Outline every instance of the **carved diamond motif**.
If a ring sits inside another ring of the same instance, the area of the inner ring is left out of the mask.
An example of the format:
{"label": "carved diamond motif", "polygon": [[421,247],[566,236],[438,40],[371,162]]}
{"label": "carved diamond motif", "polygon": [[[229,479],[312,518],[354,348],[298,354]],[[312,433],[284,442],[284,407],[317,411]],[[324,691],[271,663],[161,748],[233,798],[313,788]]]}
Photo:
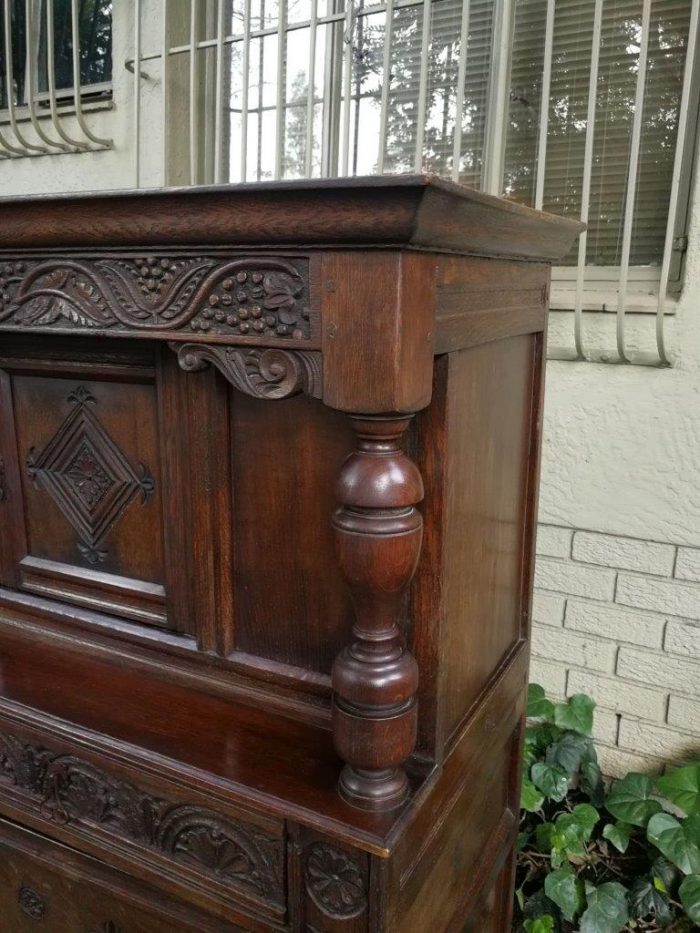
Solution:
{"label": "carved diamond motif", "polygon": [[79,387],[67,397],[74,405],[72,411],[40,454],[31,449],[27,457],[27,470],[36,485],[47,492],[79,535],[78,550],[87,561],[94,564],[104,560],[107,552],[99,546],[134,498],[139,495],[144,504],[153,492],[154,482],[147,468],[141,463],[136,470],[108,433],[92,409],[97,400],[83,387]]}

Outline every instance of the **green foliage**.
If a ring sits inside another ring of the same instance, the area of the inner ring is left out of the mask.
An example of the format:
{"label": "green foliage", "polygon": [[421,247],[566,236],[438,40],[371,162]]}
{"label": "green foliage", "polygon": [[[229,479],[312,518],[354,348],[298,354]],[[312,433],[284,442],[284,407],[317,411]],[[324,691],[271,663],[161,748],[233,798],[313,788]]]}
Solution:
{"label": "green foliage", "polygon": [[582,693],[561,704],[550,701],[541,686],[532,684],[528,696],[528,723],[525,736],[520,831],[518,835],[518,887],[514,931],[521,933],[619,933],[623,931],[689,933],[700,925],[700,763],[677,769],[657,779],[633,772],[608,786],[603,782],[591,734],[595,703]]}
{"label": "green foliage", "polygon": [[581,933],[620,933],[625,927],[629,919],[628,892],[622,885],[616,882],[608,882],[597,887],[589,884],[586,885],[586,899],[587,907],[581,918],[580,927]]}
{"label": "green foliage", "polygon": [[680,900],[689,918],[695,923],[700,925],[700,875],[692,875],[685,878],[679,888],[679,892]]}

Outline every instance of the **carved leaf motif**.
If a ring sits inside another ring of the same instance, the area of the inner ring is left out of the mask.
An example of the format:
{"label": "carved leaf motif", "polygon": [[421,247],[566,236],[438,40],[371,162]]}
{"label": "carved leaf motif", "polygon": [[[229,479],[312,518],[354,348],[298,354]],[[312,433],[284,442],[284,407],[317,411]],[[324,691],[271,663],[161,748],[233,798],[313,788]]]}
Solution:
{"label": "carved leaf motif", "polygon": [[102,831],[149,848],[176,861],[185,862],[220,882],[250,889],[268,899],[281,903],[284,899],[282,868],[284,855],[281,841],[202,807],[175,803],[149,795],[127,782],[113,777],[90,763],[71,755],[60,755],[24,742],[13,735],[0,733],[0,782],[10,783],[23,790],[35,799],[45,817],[63,823],[99,827]]}
{"label": "carved leaf motif", "polygon": [[302,262],[264,257],[224,260],[216,256],[174,257],[152,255],[118,258],[47,259],[43,261],[16,262],[12,260],[0,266],[0,326],[30,328],[145,330],[175,331],[187,326],[195,332],[228,336],[304,340],[311,336],[307,279],[299,270]]}
{"label": "carved leaf motif", "polygon": [[171,348],[177,352],[180,367],[187,372],[197,372],[212,364],[239,390],[254,397],[266,399],[282,399],[304,392],[314,397],[322,397],[322,369],[321,354],[307,351],[291,351],[274,348],[245,350],[237,348],[214,347],[198,344],[172,344]]}

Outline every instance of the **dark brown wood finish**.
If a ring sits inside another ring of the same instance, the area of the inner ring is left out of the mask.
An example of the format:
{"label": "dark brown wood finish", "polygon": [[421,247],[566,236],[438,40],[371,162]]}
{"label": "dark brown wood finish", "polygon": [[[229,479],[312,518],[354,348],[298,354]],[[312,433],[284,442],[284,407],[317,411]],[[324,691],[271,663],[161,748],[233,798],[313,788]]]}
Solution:
{"label": "dark brown wood finish", "polygon": [[549,263],[568,251],[579,226],[428,177],[379,178],[0,201],[0,908],[7,933],[162,933],[166,930],[350,933],[505,932],[509,926],[530,609]]}

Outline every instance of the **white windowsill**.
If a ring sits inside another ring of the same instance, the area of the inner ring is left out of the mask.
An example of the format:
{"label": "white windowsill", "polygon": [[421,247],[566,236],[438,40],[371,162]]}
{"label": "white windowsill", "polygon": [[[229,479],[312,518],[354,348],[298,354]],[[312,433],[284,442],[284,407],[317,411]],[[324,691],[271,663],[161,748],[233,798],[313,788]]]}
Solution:
{"label": "white windowsill", "polygon": [[[616,313],[618,308],[618,289],[612,284],[601,283],[587,284],[584,289],[583,311],[591,312]],[[625,313],[656,314],[658,305],[657,289],[641,283],[630,283],[627,290],[625,306]],[[550,310],[555,311],[571,312],[575,309],[576,289],[570,283],[552,281],[550,296]],[[667,296],[664,311],[665,315],[675,315],[678,301],[676,296]]]}

